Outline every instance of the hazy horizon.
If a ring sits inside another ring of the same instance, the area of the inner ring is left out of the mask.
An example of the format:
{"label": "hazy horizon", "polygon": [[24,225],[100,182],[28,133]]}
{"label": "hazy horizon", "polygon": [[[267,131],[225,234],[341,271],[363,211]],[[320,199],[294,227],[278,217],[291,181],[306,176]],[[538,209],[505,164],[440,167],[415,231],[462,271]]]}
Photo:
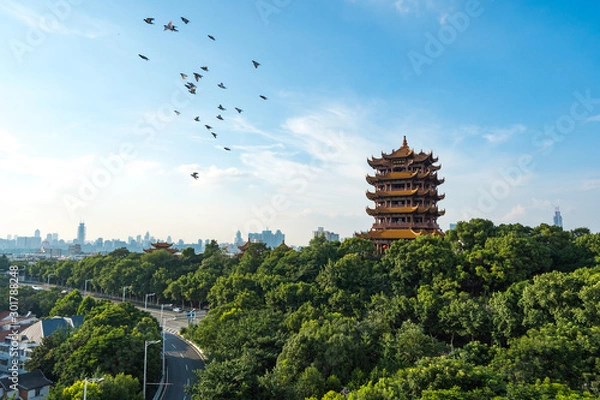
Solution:
{"label": "hazy horizon", "polygon": [[[554,1],[519,4],[487,0],[372,0],[211,2],[202,4],[188,0],[172,4],[157,1],[103,2],[72,0],[26,3],[10,0],[0,3],[2,37],[0,73],[2,83],[0,123],[0,236],[57,233],[64,239],[76,237],[78,221],[85,221],[88,237],[123,240],[149,231],[156,237],[194,242],[199,238],[231,243],[236,231],[282,230],[289,245],[306,245],[319,225],[346,238],[370,228],[374,220],[366,214],[369,167],[366,159],[399,148],[405,135],[410,147],[437,155],[445,183],[438,190],[447,196],[437,205],[447,213],[437,221],[443,230],[458,221],[478,217],[500,223],[551,224],[555,207],[560,207],[566,230],[583,227],[600,232],[600,220],[594,211],[600,192],[600,170],[595,161],[600,121],[600,16],[595,2],[581,1],[575,5]],[[187,92],[186,81],[197,85],[196,95]],[[179,32],[163,29],[171,20]],[[148,17],[156,18],[152,25],[143,21]],[[196,82],[193,72],[204,75]]]}

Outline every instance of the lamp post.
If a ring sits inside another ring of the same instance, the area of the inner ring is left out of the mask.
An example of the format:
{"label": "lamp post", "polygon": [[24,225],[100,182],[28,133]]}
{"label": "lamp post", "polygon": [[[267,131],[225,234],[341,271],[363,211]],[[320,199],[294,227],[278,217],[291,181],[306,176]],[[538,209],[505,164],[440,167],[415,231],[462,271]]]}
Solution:
{"label": "lamp post", "polygon": [[160,319],[163,320],[163,312],[165,305],[166,307],[170,307],[172,306],[171,302],[170,304],[161,304],[161,308]]}
{"label": "lamp post", "polygon": [[162,323],[162,375],[164,378],[165,370],[165,356],[166,358],[165,351],[166,342],[165,331],[165,322],[164,318],[161,319]]}
{"label": "lamp post", "polygon": [[49,273],[47,277],[47,286],[49,286],[50,282],[50,277],[52,276],[56,276],[56,274],[54,273]]}
{"label": "lamp post", "polygon": [[146,399],[146,386],[147,380],[146,382],[147,370],[147,349],[149,345],[156,344],[160,342],[159,340],[154,340],[150,341],[145,341],[144,352],[144,363],[143,384],[143,398]]}
{"label": "lamp post", "polygon": [[160,318],[162,325],[162,375],[164,378],[165,370],[165,356],[166,358],[165,351],[166,342],[165,329],[165,320],[163,316],[163,311],[165,306],[169,307],[173,305],[171,304],[161,304],[161,309]]}
{"label": "lamp post", "polygon": [[87,286],[88,282],[92,281],[92,279],[87,279],[86,281],[85,279],[84,286],[84,296],[87,292]]}
{"label": "lamp post", "polygon": [[122,302],[125,302],[125,293],[126,289],[130,289],[133,287],[131,286],[124,286],[123,289]]}
{"label": "lamp post", "polygon": [[149,296],[150,297],[155,296],[155,293],[147,293],[145,296],[145,309],[144,307],[145,311],[147,308],[147,304]]}
{"label": "lamp post", "polygon": [[87,384],[88,380],[90,382],[98,383],[103,381],[105,379],[103,378],[85,378],[84,381],[84,391],[83,400],[86,400],[87,396]]}

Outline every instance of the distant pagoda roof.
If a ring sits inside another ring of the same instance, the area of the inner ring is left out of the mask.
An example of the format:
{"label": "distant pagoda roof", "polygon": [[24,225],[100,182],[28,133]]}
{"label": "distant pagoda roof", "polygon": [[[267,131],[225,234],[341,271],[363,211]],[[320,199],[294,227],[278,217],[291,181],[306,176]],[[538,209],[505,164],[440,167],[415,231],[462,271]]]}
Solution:
{"label": "distant pagoda roof", "polygon": [[151,243],[149,244],[153,247],[148,249],[144,249],[144,252],[149,253],[160,250],[164,250],[174,254],[180,251],[176,248],[172,248],[173,244],[174,243],[162,242],[157,242],[155,243]]}
{"label": "distant pagoda roof", "polygon": [[248,240],[242,245],[238,246],[238,249],[242,252],[246,251],[252,243],[248,237]]}
{"label": "distant pagoda roof", "polygon": [[281,244],[274,248],[277,249],[284,249],[288,250],[292,248],[291,247],[287,245],[286,244],[284,239]]}

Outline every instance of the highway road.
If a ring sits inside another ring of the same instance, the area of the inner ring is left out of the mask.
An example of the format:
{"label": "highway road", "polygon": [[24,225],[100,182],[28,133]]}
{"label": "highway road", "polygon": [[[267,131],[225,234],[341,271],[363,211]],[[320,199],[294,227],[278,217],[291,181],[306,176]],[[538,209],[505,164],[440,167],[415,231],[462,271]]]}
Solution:
{"label": "highway road", "polygon": [[186,393],[185,388],[193,384],[196,377],[196,375],[193,371],[204,367],[204,363],[197,352],[181,338],[176,335],[168,333],[166,334],[165,349],[167,372],[167,383],[163,398],[165,400],[190,400],[192,396]]}
{"label": "highway road", "polygon": [[[191,400],[191,396],[185,392],[186,387],[193,384],[196,378],[195,370],[200,369],[204,367],[204,363],[200,354],[189,344],[177,334],[182,327],[187,327],[190,322],[196,323],[206,315],[206,311],[203,310],[194,312],[195,319],[188,319],[188,312],[176,313],[166,309],[162,310],[149,307],[146,310],[157,319],[161,326],[164,320],[165,328],[165,342],[166,372],[167,378],[162,400]],[[94,292],[87,292],[93,297],[100,300],[100,297],[96,297]],[[121,302],[118,300],[110,300],[116,303]],[[27,285],[34,285],[31,283],[21,283]],[[144,309],[142,305],[137,308]],[[150,384],[147,389],[150,391]],[[44,288],[49,287],[46,284]]]}

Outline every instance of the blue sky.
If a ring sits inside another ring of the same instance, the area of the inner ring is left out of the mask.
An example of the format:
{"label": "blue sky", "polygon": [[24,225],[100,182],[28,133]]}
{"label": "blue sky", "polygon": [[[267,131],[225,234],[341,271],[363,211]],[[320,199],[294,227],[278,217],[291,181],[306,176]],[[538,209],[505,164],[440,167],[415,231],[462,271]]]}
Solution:
{"label": "blue sky", "polygon": [[[158,238],[233,240],[235,231],[283,230],[289,244],[305,245],[318,225],[345,237],[370,228],[373,219],[366,215],[367,158],[400,147],[404,135],[415,150],[433,151],[442,166],[445,217],[438,219],[441,227],[474,217],[489,218],[498,224],[518,222],[532,226],[551,222],[555,207],[560,207],[566,230],[586,226],[596,233],[600,228],[596,206],[600,191],[600,168],[596,165],[600,123],[600,12],[595,1],[577,1],[577,5],[556,1],[513,2],[484,0],[335,0],[177,1],[122,1],[58,0],[23,2],[8,0],[0,3],[0,80],[0,184],[0,238],[9,235],[32,236],[35,229],[71,240],[81,219],[86,223],[89,238],[122,239],[149,231]],[[195,96],[186,91],[180,73],[191,74],[203,73]],[[163,25],[172,20],[180,32],[163,31]],[[218,138],[213,138],[204,124],[211,125]],[[155,25],[145,24],[145,17],[155,17]],[[256,70],[250,60],[262,63]],[[198,181],[189,175],[199,171]]]}

